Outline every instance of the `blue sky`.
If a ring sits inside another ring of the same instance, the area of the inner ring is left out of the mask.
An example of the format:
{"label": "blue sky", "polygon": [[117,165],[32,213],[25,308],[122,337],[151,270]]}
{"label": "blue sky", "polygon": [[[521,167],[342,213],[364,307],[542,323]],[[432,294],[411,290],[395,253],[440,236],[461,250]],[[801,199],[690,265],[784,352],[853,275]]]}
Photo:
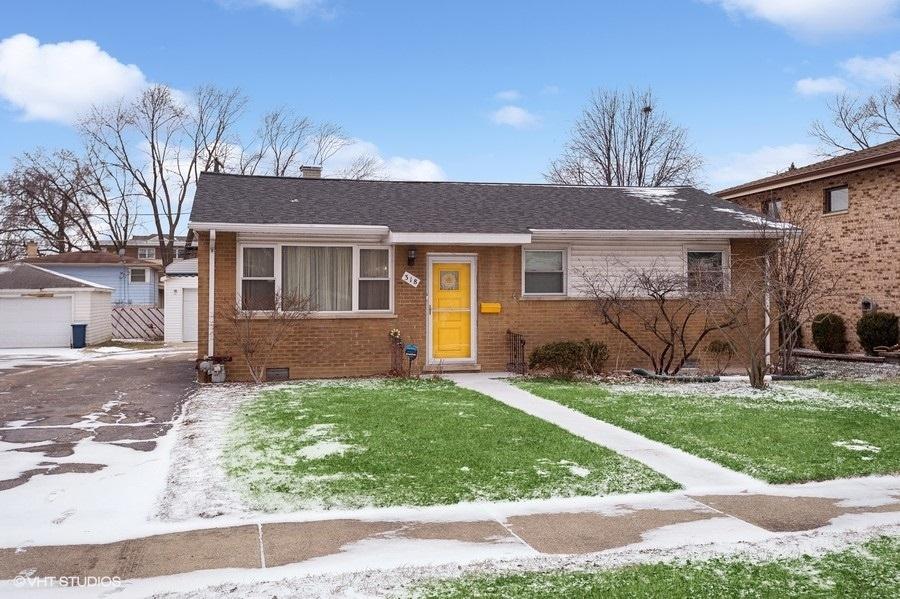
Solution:
{"label": "blue sky", "polygon": [[71,121],[82,107],[150,82],[162,82],[185,91],[205,82],[224,87],[238,86],[253,99],[246,126],[264,109],[283,104],[316,119],[339,123],[365,147],[386,159],[396,177],[538,182],[593,88],[651,85],[671,119],[688,128],[695,148],[706,158],[705,185],[714,189],[809,161],[816,147],[807,132],[811,120],[823,116],[826,99],[838,89],[862,94],[900,77],[899,0],[673,0],[650,2],[353,2],[349,0],[194,0],[139,2],[104,1],[55,2],[5,2],[0,25],[0,171],[9,167],[12,156],[29,148],[75,145]]}

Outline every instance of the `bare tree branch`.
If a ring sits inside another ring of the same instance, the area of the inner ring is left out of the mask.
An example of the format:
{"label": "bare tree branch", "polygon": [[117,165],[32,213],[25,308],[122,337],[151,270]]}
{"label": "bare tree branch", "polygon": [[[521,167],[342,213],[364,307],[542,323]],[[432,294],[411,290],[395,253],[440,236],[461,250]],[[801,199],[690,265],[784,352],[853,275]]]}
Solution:
{"label": "bare tree branch", "polygon": [[685,129],[674,124],[655,105],[651,90],[640,92],[633,89],[628,92],[600,90],[595,93],[575,125],[561,157],[551,163],[545,177],[548,181],[563,184],[618,186],[656,186],[693,184],[703,160],[689,146]]}

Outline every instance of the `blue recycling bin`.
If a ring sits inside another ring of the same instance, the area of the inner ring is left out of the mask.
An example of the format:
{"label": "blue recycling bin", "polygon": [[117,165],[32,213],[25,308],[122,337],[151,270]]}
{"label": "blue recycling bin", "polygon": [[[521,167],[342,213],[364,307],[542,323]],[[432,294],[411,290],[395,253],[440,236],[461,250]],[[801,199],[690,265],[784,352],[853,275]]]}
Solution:
{"label": "blue recycling bin", "polygon": [[72,348],[84,348],[86,345],[86,330],[87,324],[72,324]]}

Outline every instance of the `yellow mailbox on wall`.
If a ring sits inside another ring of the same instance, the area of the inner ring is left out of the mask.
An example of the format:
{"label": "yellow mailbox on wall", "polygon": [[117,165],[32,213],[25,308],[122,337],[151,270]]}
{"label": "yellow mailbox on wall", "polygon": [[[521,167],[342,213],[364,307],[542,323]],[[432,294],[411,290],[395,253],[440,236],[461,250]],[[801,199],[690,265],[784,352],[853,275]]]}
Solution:
{"label": "yellow mailbox on wall", "polygon": [[499,314],[501,311],[501,304],[498,302],[482,302],[480,305],[480,312],[484,314]]}

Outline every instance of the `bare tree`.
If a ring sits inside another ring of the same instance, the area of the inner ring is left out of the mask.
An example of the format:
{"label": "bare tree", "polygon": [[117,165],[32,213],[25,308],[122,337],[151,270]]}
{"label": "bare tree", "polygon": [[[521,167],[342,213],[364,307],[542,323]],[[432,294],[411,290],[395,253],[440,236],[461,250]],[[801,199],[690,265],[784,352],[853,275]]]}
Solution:
{"label": "bare tree", "polygon": [[165,85],[156,85],[147,89],[134,101],[96,107],[80,122],[80,130],[96,158],[111,172],[122,172],[134,182],[135,187],[151,210],[163,263],[168,266],[173,257],[173,242],[183,216],[185,203],[191,197],[199,173],[210,168],[224,150],[236,122],[245,109],[246,99],[238,90],[225,91],[207,86],[198,88],[188,103],[183,103],[181,98]]}
{"label": "bare tree", "polygon": [[609,325],[649,359],[656,374],[676,374],[694,354],[708,335],[737,323],[711,314],[714,303],[709,299],[721,294],[724,281],[722,272],[711,273],[692,272],[685,276],[684,271],[656,263],[643,267],[631,267],[613,262],[601,268],[578,268],[579,288],[590,298],[604,325]]}
{"label": "bare tree", "polygon": [[825,156],[834,156],[870,147],[888,141],[900,138],[900,83],[886,87],[865,98],[858,98],[848,94],[840,94],[827,104],[831,114],[829,122],[814,121],[811,126],[810,134],[819,141],[821,154]]}
{"label": "bare tree", "polygon": [[641,92],[631,88],[628,92],[597,90],[575,125],[560,157],[552,162],[545,177],[550,182],[564,184],[618,186],[656,186],[693,184],[703,159],[691,150],[685,129],[672,123],[664,113],[656,107],[651,89]]}
{"label": "bare tree", "polygon": [[89,193],[91,175],[88,168],[72,152],[60,150],[50,154],[39,151],[25,153],[16,159],[12,172],[6,176],[3,185],[3,231],[10,233],[18,233],[36,240],[50,250],[60,253],[80,249],[98,249],[101,241],[97,226],[99,222],[91,212],[95,207]]}
{"label": "bare tree", "polygon": [[844,272],[840,265],[836,268],[828,259],[829,249],[822,244],[821,213],[817,206],[803,205],[784,208],[781,214],[790,224],[760,217],[757,222],[755,235],[760,251],[755,255],[733,258],[732,279],[729,292],[716,300],[716,312],[728,326],[721,331],[740,351],[747,361],[747,370],[753,387],[765,388],[764,375],[771,361],[776,372],[789,375],[799,372],[794,352],[801,328],[812,321],[820,307],[835,297]]}
{"label": "bare tree", "polygon": [[334,173],[335,178],[359,180],[364,179],[381,179],[385,178],[382,160],[376,156],[368,155],[360,155],[348,166]]}
{"label": "bare tree", "polygon": [[[241,357],[255,382],[259,383],[265,380],[267,367],[275,349],[288,334],[297,334],[298,324],[309,317],[311,310],[310,299],[276,294],[274,298],[274,304],[267,302],[246,303],[240,297],[233,303],[221,309],[217,316],[217,321],[223,328],[223,340]],[[273,306],[280,307],[274,311]]]}
{"label": "bare tree", "polygon": [[258,174],[262,175],[289,176],[298,174],[303,164],[324,165],[336,152],[353,142],[339,126],[330,123],[314,124],[310,118],[298,115],[283,107],[269,112],[263,116],[261,124],[250,141],[245,144],[238,142],[235,147],[227,148],[225,158],[226,169],[249,175]]}

